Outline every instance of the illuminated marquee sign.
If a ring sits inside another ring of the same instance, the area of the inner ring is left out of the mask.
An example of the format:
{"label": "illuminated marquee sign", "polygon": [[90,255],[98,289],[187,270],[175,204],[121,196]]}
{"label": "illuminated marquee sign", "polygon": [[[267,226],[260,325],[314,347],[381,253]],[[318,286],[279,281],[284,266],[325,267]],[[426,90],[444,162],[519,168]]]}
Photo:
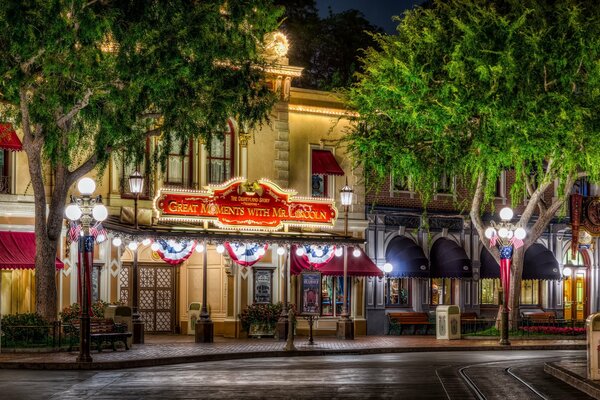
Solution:
{"label": "illuminated marquee sign", "polygon": [[154,208],[160,221],[199,222],[210,221],[221,228],[279,230],[285,225],[306,226],[333,226],[337,217],[337,212],[333,199],[309,198],[301,198],[295,197],[296,191],[280,189],[275,183],[263,179],[253,182],[248,182],[243,178],[235,178],[221,185],[209,186],[207,190],[200,191],[170,188],[160,189],[154,201]]}

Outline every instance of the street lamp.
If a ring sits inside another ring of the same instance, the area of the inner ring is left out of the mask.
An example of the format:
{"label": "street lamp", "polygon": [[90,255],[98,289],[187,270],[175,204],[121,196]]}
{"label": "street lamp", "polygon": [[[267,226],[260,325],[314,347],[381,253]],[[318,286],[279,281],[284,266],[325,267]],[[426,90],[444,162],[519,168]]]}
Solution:
{"label": "street lamp", "polygon": [[393,266],[391,263],[387,262],[383,265],[383,270],[385,278],[384,285],[385,292],[386,296],[386,304],[391,302],[390,301],[390,280],[389,275],[392,271],[393,270]]}
{"label": "street lamp", "polygon": [[[347,278],[348,258],[348,249],[346,244],[344,247],[344,256],[343,267],[344,275],[343,298],[343,302],[341,318],[337,324],[337,337],[340,339],[354,339],[354,329],[353,322],[350,318],[348,310],[348,303],[347,290],[348,282]],[[348,184],[346,179],[346,184],[340,191],[340,200],[345,212],[344,231],[344,236],[348,237],[348,211],[353,199],[353,189]]]}
{"label": "street lamp", "polygon": [[[131,298],[133,335],[132,342],[135,344],[144,344],[144,323],[141,319],[138,309],[139,308],[138,257],[138,244],[136,240],[129,243],[129,247],[133,254],[132,275],[132,294]],[[138,230],[138,201],[140,193],[143,191],[144,179],[142,175],[139,171],[134,171],[129,177],[129,183],[130,191],[134,196],[134,226],[135,230]]]}
{"label": "street lamp", "polygon": [[107,218],[108,212],[106,208],[102,203],[102,199],[100,195],[92,199],[92,194],[96,188],[95,182],[90,178],[86,177],[79,180],[77,186],[81,196],[79,197],[71,196],[72,203],[66,207],[65,212],[66,217],[72,221],[79,221],[84,236],[79,240],[79,250],[81,262],[79,268],[79,281],[81,293],[80,334],[80,351],[76,362],[92,362],[92,358],[90,354],[90,345],[91,337],[90,324],[91,292],[91,278],[90,274],[93,263],[94,236],[90,234],[90,228],[93,221],[101,222]]}
{"label": "street lamp", "polygon": [[485,237],[490,240],[490,247],[497,246],[500,252],[500,272],[502,291],[499,295],[499,300],[501,304],[501,334],[500,345],[510,345],[508,338],[508,305],[510,285],[510,274],[513,250],[523,246],[523,240],[526,236],[526,232],[524,228],[514,225],[510,221],[513,216],[513,212],[509,207],[505,207],[499,212],[501,220],[498,224],[491,220],[491,226],[485,230]]}

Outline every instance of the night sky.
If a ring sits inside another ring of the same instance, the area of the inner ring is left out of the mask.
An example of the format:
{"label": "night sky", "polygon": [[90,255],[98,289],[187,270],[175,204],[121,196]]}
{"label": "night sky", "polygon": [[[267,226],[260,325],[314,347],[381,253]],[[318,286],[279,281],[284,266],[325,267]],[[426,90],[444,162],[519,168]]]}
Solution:
{"label": "night sky", "polygon": [[329,6],[335,14],[350,9],[355,9],[360,10],[371,23],[382,28],[389,34],[394,34],[397,23],[392,21],[392,16],[397,15],[401,15],[404,11],[424,2],[424,0],[315,0],[321,17],[327,17]]}

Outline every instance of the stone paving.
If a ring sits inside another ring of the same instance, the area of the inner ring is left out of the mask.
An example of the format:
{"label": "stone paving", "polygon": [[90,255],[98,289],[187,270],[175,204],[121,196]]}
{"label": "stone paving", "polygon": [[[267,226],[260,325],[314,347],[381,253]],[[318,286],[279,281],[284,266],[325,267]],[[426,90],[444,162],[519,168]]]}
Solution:
{"label": "stone paving", "polygon": [[267,338],[259,339],[227,339],[216,336],[214,343],[194,343],[194,337],[185,335],[146,335],[146,344],[136,345],[128,351],[121,349],[117,351],[105,350],[100,353],[92,351],[93,363],[79,363],[75,362],[78,352],[30,353],[4,353],[0,353],[0,368],[57,369],[113,369],[232,359],[267,357],[306,356],[341,354],[364,354],[436,351],[503,350],[546,350],[555,349],[578,350],[585,349],[585,340],[511,340],[512,346],[499,346],[497,339],[487,339],[437,340],[431,336],[368,336],[358,337],[354,340],[339,340],[333,337],[315,337],[313,345],[308,344],[307,337],[296,337],[294,344],[297,350],[289,352],[284,350],[285,342]]}

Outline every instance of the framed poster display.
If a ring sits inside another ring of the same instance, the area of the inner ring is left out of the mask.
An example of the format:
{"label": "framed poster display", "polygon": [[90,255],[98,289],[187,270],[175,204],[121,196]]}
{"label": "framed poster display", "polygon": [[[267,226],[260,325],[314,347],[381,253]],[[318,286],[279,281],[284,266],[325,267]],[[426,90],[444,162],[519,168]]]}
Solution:
{"label": "framed poster display", "polygon": [[303,272],[301,275],[300,300],[300,315],[310,316],[311,315],[320,315],[321,293],[321,272]]}
{"label": "framed poster display", "polygon": [[272,303],[273,270],[269,269],[262,269],[254,268],[254,303]]}

